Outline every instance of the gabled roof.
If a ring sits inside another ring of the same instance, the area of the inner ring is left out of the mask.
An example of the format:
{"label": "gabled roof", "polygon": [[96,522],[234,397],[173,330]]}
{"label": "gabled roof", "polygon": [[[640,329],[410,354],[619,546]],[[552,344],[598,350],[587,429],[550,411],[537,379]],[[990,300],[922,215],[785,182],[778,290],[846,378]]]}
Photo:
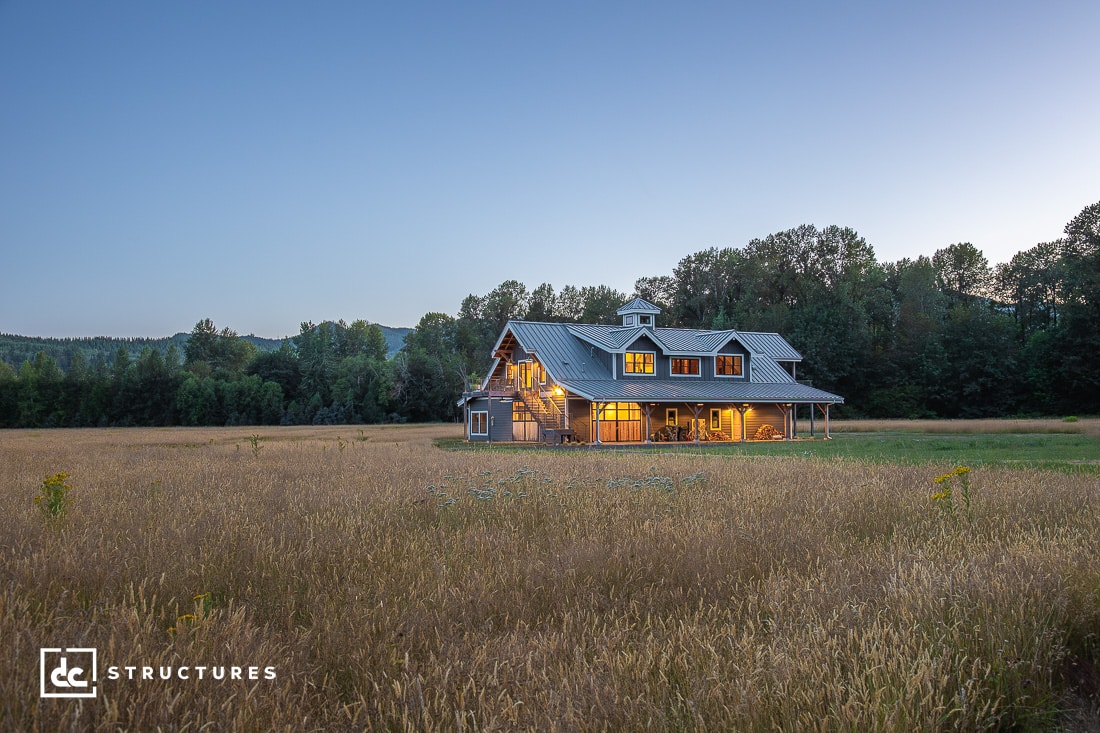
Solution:
{"label": "gabled roof", "polygon": [[607,351],[620,351],[635,340],[645,331],[653,331],[649,328],[640,326],[629,327],[588,324],[553,324],[557,325],[564,325],[571,333],[584,340]]}
{"label": "gabled roof", "polygon": [[506,330],[511,330],[516,339],[527,352],[535,354],[540,362],[554,380],[559,382],[566,379],[611,379],[612,375],[603,362],[595,344],[588,344],[572,335],[565,324],[518,321],[507,323]]}
{"label": "gabled roof", "polygon": [[735,340],[743,344],[752,354],[762,354],[779,361],[801,361],[802,357],[789,343],[778,334],[724,330],[719,331],[677,328],[656,328],[645,326],[626,327],[591,324],[545,324],[567,328],[573,335],[609,352],[622,353],[642,335],[646,335],[652,340],[667,354],[707,356],[717,354],[719,350],[731,341]]}
{"label": "gabled roof", "polygon": [[616,312],[617,315],[622,315],[630,313],[642,313],[661,314],[660,308],[641,298],[636,298],[619,308]]}
{"label": "gabled roof", "polygon": [[[504,344],[513,342],[537,358],[553,381],[574,393],[591,400],[610,401],[690,401],[717,403],[758,402],[840,403],[844,400],[839,396],[798,383],[779,361],[801,361],[801,356],[780,334],[729,330],[714,331],[677,328],[630,327],[602,325],[509,321],[494,347],[496,355]],[[607,354],[621,353],[643,336],[649,338],[666,355],[714,356],[733,340],[743,345],[750,355],[747,379],[614,379]],[[490,373],[494,373],[500,361],[498,356]]]}

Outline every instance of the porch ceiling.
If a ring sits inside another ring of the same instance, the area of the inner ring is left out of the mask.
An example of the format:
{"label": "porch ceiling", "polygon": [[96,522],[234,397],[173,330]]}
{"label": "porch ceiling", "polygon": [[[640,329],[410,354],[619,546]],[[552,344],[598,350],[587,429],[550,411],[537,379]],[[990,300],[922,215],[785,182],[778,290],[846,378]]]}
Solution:
{"label": "porch ceiling", "polygon": [[741,381],[713,381],[684,378],[675,380],[564,380],[559,383],[568,391],[592,401],[657,402],[747,403],[843,403],[843,397],[798,383],[764,384]]}

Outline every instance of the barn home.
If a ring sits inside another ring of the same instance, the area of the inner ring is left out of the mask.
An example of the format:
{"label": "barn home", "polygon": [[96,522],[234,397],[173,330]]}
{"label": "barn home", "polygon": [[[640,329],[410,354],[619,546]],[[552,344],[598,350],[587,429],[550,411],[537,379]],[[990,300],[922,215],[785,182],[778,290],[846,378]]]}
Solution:
{"label": "barn home", "polygon": [[779,334],[769,333],[658,327],[659,308],[639,297],[616,311],[622,323],[611,325],[508,321],[494,346],[492,367],[480,386],[462,395],[466,438],[471,441],[522,442],[646,443],[660,441],[742,441],[758,439],[789,439],[798,435],[800,424],[813,437],[820,419],[829,438],[829,406],[843,403],[843,398],[796,380],[801,355]]}

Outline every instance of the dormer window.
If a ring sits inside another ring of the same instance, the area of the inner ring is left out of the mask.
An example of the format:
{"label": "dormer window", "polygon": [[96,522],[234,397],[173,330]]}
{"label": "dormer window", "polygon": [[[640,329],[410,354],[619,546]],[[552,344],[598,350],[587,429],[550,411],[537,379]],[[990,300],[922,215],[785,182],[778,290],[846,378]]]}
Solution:
{"label": "dormer window", "polygon": [[625,352],[624,357],[624,374],[646,374],[650,375],[654,374],[655,356],[655,352]]}
{"label": "dormer window", "polygon": [[671,359],[671,374],[675,376],[699,376],[700,372],[700,359],[696,357],[679,357]]}
{"label": "dormer window", "polygon": [[632,314],[624,316],[624,326],[634,326],[634,320],[635,316]]}
{"label": "dormer window", "polygon": [[653,321],[652,316],[648,315],[639,315],[638,317],[640,326],[653,326]]}
{"label": "dormer window", "polygon": [[716,355],[715,370],[716,376],[742,376],[743,372],[743,360],[741,355],[720,355]]}

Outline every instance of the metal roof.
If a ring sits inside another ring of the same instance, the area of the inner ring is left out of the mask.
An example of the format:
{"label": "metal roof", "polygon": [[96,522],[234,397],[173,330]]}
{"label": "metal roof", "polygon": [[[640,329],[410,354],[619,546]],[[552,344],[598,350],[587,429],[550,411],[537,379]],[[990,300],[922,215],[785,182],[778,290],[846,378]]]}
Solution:
{"label": "metal roof", "polygon": [[794,378],[776,361],[762,354],[753,354],[749,361],[750,381],[756,383],[771,383],[775,384],[793,382]]}
{"label": "metal roof", "polygon": [[764,354],[778,361],[802,361],[802,355],[793,348],[783,337],[776,333],[750,332],[736,331],[738,339],[754,353]]}
{"label": "metal roof", "polygon": [[566,379],[611,379],[611,373],[592,346],[577,338],[562,323],[550,323],[515,321],[507,325],[524,349],[536,355],[539,361],[554,380],[559,382]]}
{"label": "metal roof", "polygon": [[653,304],[641,298],[636,298],[619,308],[616,312],[617,315],[623,315],[629,313],[644,313],[661,314],[661,309]]}
{"label": "metal roof", "polygon": [[573,334],[599,347],[609,351],[615,351],[621,349],[636,339],[642,332],[651,330],[641,326],[628,327],[591,324],[545,324],[563,326]]}
{"label": "metal roof", "polygon": [[[626,327],[600,325],[510,321],[496,344],[499,349],[509,333],[524,350],[535,355],[553,381],[574,393],[591,400],[612,401],[785,402],[843,403],[842,397],[797,382],[778,361],[801,361],[801,355],[779,334],[729,330],[717,331],[670,328]],[[650,337],[665,354],[713,355],[731,341],[740,342],[750,353],[748,379],[613,379],[606,354],[620,353],[642,336]]]}
{"label": "metal roof", "polygon": [[746,332],[731,330],[716,331],[679,328],[654,328],[641,326],[629,327],[592,324],[542,324],[566,329],[580,338],[607,351],[621,352],[644,333],[657,343],[665,353],[711,355],[731,341],[739,341],[753,354],[762,354],[779,361],[801,361],[802,357],[783,337],[776,333]]}

